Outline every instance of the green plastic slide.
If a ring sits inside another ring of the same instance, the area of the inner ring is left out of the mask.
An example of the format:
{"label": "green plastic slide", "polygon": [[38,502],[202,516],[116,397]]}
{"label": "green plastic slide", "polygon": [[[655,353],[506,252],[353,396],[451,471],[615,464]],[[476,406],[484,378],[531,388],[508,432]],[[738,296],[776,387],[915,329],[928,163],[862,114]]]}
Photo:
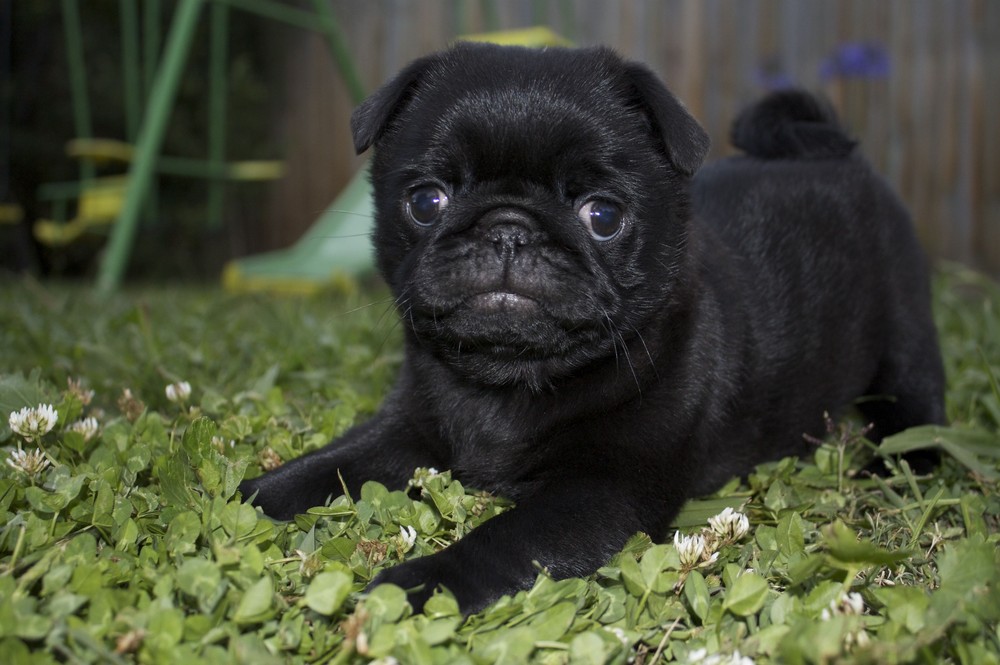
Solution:
{"label": "green plastic slide", "polygon": [[228,263],[223,272],[222,281],[225,288],[235,292],[267,291],[277,293],[307,295],[321,290],[351,285],[354,277],[373,271],[371,236],[374,214],[367,167],[359,170],[341,193],[302,237],[289,248],[241,258]]}

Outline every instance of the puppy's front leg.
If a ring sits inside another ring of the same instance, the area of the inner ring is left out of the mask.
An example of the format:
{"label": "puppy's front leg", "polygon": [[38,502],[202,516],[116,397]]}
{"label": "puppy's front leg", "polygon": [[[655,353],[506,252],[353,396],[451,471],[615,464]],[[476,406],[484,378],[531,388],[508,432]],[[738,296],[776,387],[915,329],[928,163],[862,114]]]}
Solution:
{"label": "puppy's front leg", "polygon": [[403,414],[390,399],[370,421],[354,427],[338,439],[318,450],[293,460],[274,470],[254,479],[243,481],[238,488],[245,500],[253,497],[253,504],[261,507],[266,515],[276,519],[288,520],[311,507],[323,505],[329,496],[339,496],[342,491],[341,477],[352,495],[356,497],[364,481],[375,480],[392,489],[403,489],[417,467],[443,466],[442,461],[431,454],[421,438],[409,425]]}
{"label": "puppy's front leg", "polygon": [[596,482],[548,487],[521,501],[515,508],[488,521],[451,546],[435,554],[405,562],[381,572],[371,584],[392,583],[407,590],[410,603],[418,612],[439,585],[451,590],[465,614],[475,613],[502,596],[530,587],[537,574],[535,561],[557,579],[591,574],[621,548],[629,537],[638,531],[655,527],[641,518],[641,513],[653,512],[653,506],[624,494],[614,481]]}

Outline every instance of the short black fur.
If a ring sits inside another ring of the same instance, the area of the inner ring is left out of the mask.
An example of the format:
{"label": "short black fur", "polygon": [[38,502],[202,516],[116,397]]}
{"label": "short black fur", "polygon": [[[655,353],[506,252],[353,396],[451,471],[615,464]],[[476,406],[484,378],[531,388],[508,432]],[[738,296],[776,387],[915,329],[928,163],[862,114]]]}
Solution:
{"label": "short black fur", "polygon": [[[450,468],[463,484],[510,497],[517,507],[487,522],[448,549],[385,570],[376,580],[406,587],[417,609],[439,585],[449,588],[467,613],[532,584],[539,563],[557,578],[591,574],[639,530],[661,537],[686,499],[712,490],[763,461],[810,452],[804,434],[822,435],[825,411],[836,414],[864,395],[860,409],[875,422],[875,439],[913,425],[943,422],[942,369],[930,310],[927,266],[904,207],[860,157],[826,105],[804,92],[784,92],[767,98],[738,118],[732,138],[747,153],[697,170],[709,146],[705,132],[649,70],[603,49],[528,49],[466,44],[418,60],[361,105],[351,119],[357,150],[375,147],[372,172],[376,209],[375,247],[378,267],[396,295],[405,330],[406,355],[397,383],[377,415],[330,445],[240,486],[267,514],[284,520],[341,492],[339,474],[353,494],[369,479],[402,489],[416,467]],[[418,192],[440,194],[440,208],[423,209],[418,223],[406,213]],[[605,215],[600,238],[588,226],[595,200]]]}

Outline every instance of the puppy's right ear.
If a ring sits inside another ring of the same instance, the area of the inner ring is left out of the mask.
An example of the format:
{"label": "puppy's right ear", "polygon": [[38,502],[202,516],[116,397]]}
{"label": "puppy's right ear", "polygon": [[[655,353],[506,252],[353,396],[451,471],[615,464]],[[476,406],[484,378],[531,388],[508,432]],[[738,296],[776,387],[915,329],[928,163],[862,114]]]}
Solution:
{"label": "puppy's right ear", "polygon": [[435,54],[417,59],[361,103],[352,113],[350,121],[354,146],[357,154],[364,152],[380,139],[388,128],[391,122],[414,94],[420,80],[433,63],[439,56]]}
{"label": "puppy's right ear", "polygon": [[638,104],[645,112],[650,120],[655,131],[662,141],[665,152],[676,169],[689,176],[695,173],[702,163],[710,147],[709,136],[683,105],[646,66],[633,63],[629,63],[626,70],[626,77],[633,87],[638,99]]}

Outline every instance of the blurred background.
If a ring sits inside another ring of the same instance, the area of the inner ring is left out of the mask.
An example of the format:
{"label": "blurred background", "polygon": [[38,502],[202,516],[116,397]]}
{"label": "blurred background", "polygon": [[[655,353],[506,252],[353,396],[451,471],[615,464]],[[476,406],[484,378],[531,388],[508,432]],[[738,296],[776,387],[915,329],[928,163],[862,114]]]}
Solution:
{"label": "blurred background", "polygon": [[[446,46],[461,35],[542,25],[578,45],[606,44],[656,70],[708,130],[714,141],[710,159],[728,154],[727,127],[736,111],[766,91],[795,84],[827,94],[875,167],[890,181],[912,212],[922,240],[931,255],[1000,275],[1000,1],[987,0],[263,0],[0,0],[0,274],[27,272],[42,276],[96,277],[122,206],[90,195],[117,196],[133,183],[144,124],[158,111],[163,125],[137,223],[122,270],[124,279],[218,280],[227,260],[294,245],[330,206],[363,162],[351,148],[348,118],[359,96],[372,91],[412,58]],[[180,50],[176,88],[168,103],[156,97],[173,25],[187,11],[189,40]],[[65,225],[95,215],[107,221],[82,223],[78,233]]]}

